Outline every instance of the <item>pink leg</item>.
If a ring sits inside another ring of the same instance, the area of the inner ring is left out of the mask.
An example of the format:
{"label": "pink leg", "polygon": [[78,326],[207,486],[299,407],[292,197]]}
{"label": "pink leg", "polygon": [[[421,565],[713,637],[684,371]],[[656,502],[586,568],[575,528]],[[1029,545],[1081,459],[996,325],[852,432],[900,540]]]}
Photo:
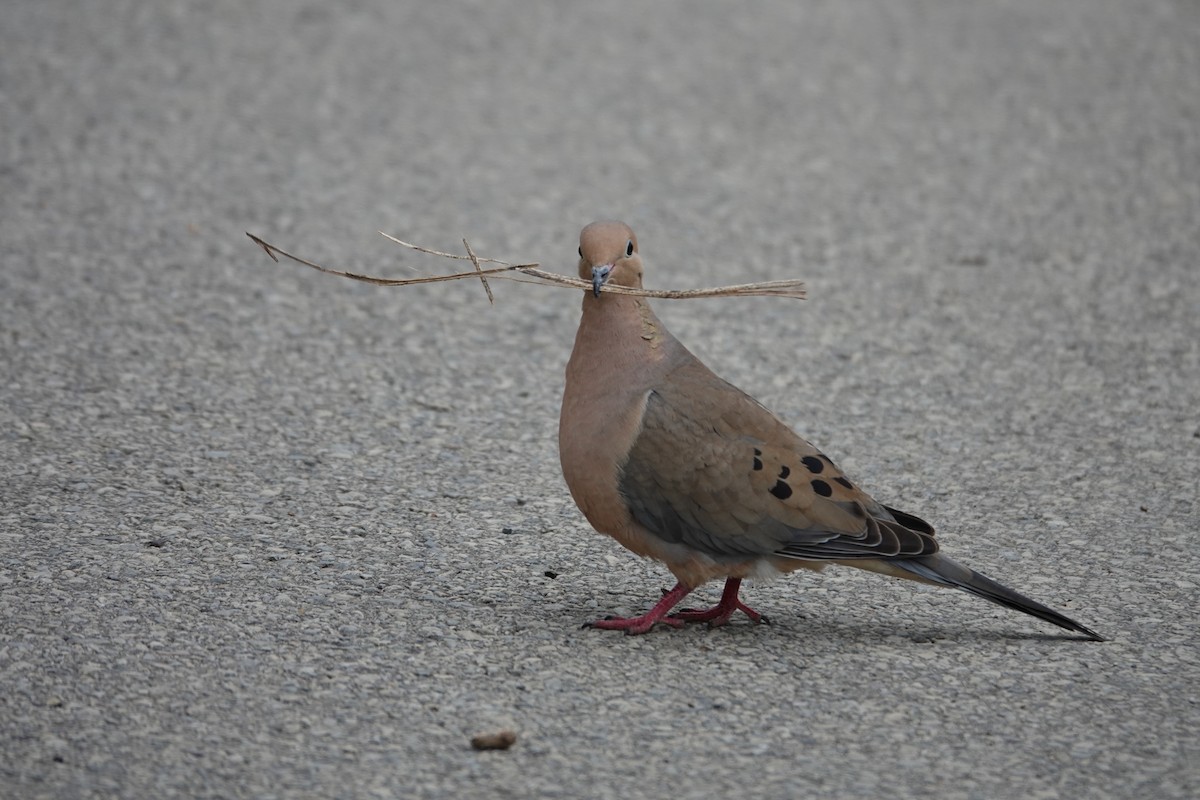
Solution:
{"label": "pink leg", "polygon": [[741,582],[740,578],[728,578],[723,591],[721,599],[717,605],[707,610],[684,609],[670,616],[664,621],[677,620],[688,622],[708,622],[711,627],[721,626],[729,622],[733,614],[737,611],[742,611],[755,623],[763,622],[770,623],[767,618],[743,603],[738,598]]}
{"label": "pink leg", "polygon": [[677,627],[682,626],[683,621],[667,615],[670,610],[692,590],[677,582],[675,587],[664,595],[660,601],[648,612],[640,617],[628,618],[611,617],[584,624],[585,627],[615,630],[623,630],[630,635],[642,634],[650,630],[656,623],[661,622]]}
{"label": "pink leg", "polygon": [[585,624],[585,627],[616,630],[623,630],[630,635],[645,633],[659,622],[680,628],[685,622],[708,622],[711,628],[727,624],[735,612],[742,611],[755,623],[770,623],[767,618],[743,603],[738,598],[741,579],[728,578],[720,602],[715,606],[706,610],[685,609],[673,614],[669,613],[691,590],[679,584],[665,594],[651,610],[642,616],[630,618],[608,618]]}

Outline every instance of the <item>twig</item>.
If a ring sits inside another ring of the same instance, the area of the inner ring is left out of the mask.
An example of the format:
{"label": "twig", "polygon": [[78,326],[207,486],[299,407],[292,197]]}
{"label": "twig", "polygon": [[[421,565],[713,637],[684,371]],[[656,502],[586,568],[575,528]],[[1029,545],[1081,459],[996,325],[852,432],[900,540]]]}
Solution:
{"label": "twig", "polygon": [[[406,242],[382,231],[377,232],[389,240],[404,247],[420,252],[441,257],[459,260],[472,260],[470,256],[466,256],[439,251]],[[511,267],[517,266],[501,260],[489,258],[477,258],[478,262],[498,264]],[[522,265],[535,267],[539,264]]]}
{"label": "twig", "polygon": [[[464,237],[463,242],[467,252],[466,256],[439,251],[409,243],[385,233],[379,232],[391,241],[409,249],[435,256],[471,262],[475,270],[444,275],[399,279],[382,278],[329,268],[291,254],[247,232],[247,236],[277,262],[281,256],[324,273],[381,286],[400,286],[451,281],[477,277],[482,283],[490,301],[494,306],[494,297],[487,279],[489,277],[520,282],[562,286],[592,291],[592,284],[581,279],[540,270],[538,263],[514,264],[497,259],[478,257]],[[807,295],[800,280],[778,280],[774,281],[690,290],[655,290],[607,284],[601,287],[601,292],[666,299],[684,299],[738,296],[769,296],[802,299]],[[482,268],[484,263],[500,265],[496,267]]]}
{"label": "twig", "polygon": [[[789,297],[795,299],[805,299],[805,293],[802,282],[797,280],[779,280],[773,281],[689,290],[659,290],[629,287],[613,284],[606,284],[601,288],[601,292],[667,299],[681,299],[710,298],[732,296],[768,296]],[[560,285],[579,288],[591,291],[593,287],[591,283],[580,279],[543,271],[532,267],[521,268],[522,274],[527,274],[548,282]]]}
{"label": "twig", "polygon": [[[535,265],[508,265],[496,268],[481,269],[475,271],[436,276],[423,276],[414,278],[398,279],[382,278],[328,268],[291,254],[247,232],[247,236],[263,249],[274,261],[279,262],[278,255],[324,273],[381,286],[399,286],[443,282],[479,277],[480,274],[491,275],[525,269]],[[443,255],[461,259],[465,257],[422,250],[435,255]],[[491,258],[479,260],[495,263]]]}
{"label": "twig", "polygon": [[482,283],[489,300],[489,304],[493,306],[495,303],[493,294],[481,267],[479,260],[471,248],[467,240],[463,238],[463,244]]}

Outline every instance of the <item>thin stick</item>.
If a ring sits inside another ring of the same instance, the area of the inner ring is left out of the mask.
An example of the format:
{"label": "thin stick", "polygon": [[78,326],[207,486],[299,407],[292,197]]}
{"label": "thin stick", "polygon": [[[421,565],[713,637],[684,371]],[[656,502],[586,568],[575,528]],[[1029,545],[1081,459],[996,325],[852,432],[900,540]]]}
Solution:
{"label": "thin stick", "polygon": [[[659,290],[629,287],[612,284],[607,284],[601,287],[601,292],[666,299],[680,299],[709,298],[731,296],[768,296],[789,297],[795,299],[804,299],[806,295],[801,280],[779,280],[775,281],[688,290]],[[579,288],[592,291],[592,284],[581,279],[564,276],[531,267],[524,267],[521,272],[555,284]]]}
{"label": "thin stick", "polygon": [[[452,281],[467,278],[477,278],[480,274],[491,275],[523,269],[528,265],[513,265],[438,276],[425,276],[403,279],[387,279],[328,268],[291,254],[247,232],[247,236],[263,249],[274,261],[279,262],[278,255],[324,273],[381,286],[399,286]],[[465,260],[465,256],[450,256]],[[484,261],[495,261],[490,259],[480,259]]]}
{"label": "thin stick", "polygon": [[[407,248],[420,252],[432,255],[458,260],[472,260],[469,256],[465,256],[456,254],[439,251],[406,242],[382,231],[377,231],[383,236],[393,242]],[[516,266],[501,260],[489,258],[477,258],[478,262],[498,264],[505,266]],[[537,267],[538,264],[524,265]]]}
{"label": "thin stick", "polygon": [[491,289],[480,265],[480,261],[471,248],[467,240],[463,238],[463,244],[482,283],[489,300],[489,304],[493,306],[495,303],[493,294]]}
{"label": "thin stick", "polygon": [[[561,286],[592,291],[592,284],[581,279],[540,270],[538,263],[514,264],[497,259],[478,257],[464,237],[463,244],[467,251],[466,256],[439,251],[409,243],[380,231],[387,239],[406,248],[431,255],[458,260],[470,260],[475,270],[444,275],[399,279],[388,279],[328,268],[289,253],[247,232],[247,236],[277,262],[281,256],[324,273],[381,286],[400,286],[451,281],[477,277],[482,282],[490,302],[494,304],[494,297],[487,279],[491,277],[519,282]],[[684,299],[738,296],[768,296],[804,299],[806,295],[803,282],[798,280],[779,280],[766,282],[688,290],[654,290],[607,284],[601,287],[601,292],[666,299]],[[497,267],[483,268],[484,263],[501,265]]]}

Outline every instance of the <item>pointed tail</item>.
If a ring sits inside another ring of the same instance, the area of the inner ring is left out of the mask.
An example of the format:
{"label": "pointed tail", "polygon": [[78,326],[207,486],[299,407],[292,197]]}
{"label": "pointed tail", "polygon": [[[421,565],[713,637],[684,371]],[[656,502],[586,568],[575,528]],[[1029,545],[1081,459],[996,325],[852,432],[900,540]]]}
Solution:
{"label": "pointed tail", "polygon": [[923,579],[938,584],[958,588],[1003,606],[1037,617],[1060,627],[1080,633],[1095,641],[1105,641],[1103,636],[1058,612],[1026,597],[940,554],[908,559],[889,559],[888,563],[906,570]]}

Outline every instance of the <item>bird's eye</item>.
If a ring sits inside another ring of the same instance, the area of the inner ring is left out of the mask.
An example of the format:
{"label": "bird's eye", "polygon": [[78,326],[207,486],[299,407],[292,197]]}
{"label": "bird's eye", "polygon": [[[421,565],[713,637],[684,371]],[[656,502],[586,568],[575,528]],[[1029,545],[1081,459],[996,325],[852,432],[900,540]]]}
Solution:
{"label": "bird's eye", "polygon": [[578,250],[579,256],[581,259],[583,258],[581,245]]}
{"label": "bird's eye", "polygon": [[634,251],[634,246],[632,240],[627,241],[626,257],[631,257]]}

